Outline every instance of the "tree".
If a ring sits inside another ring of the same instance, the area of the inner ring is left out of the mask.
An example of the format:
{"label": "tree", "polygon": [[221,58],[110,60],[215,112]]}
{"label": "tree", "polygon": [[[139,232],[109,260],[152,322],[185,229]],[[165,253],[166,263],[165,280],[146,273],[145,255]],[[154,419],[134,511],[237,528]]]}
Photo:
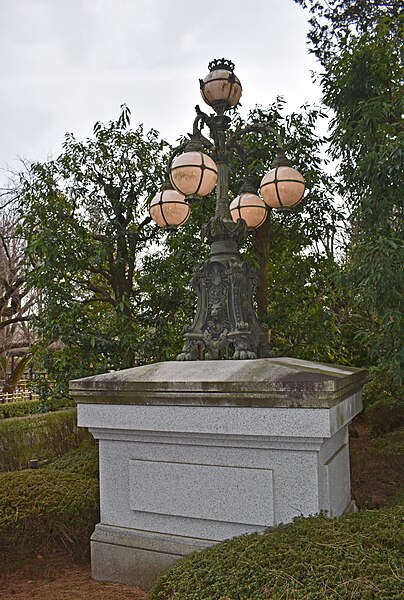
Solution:
{"label": "tree", "polygon": [[[159,188],[167,161],[167,149],[154,130],[145,135],[141,126],[132,132],[128,127],[128,115],[126,109],[119,120],[95,126],[93,139],[78,143],[71,134],[67,135],[62,155],[55,160],[34,164],[20,180],[21,230],[26,237],[29,256],[35,267],[29,278],[30,284],[41,291],[41,308],[35,322],[40,339],[39,348],[41,359],[57,383],[56,392],[63,392],[69,378],[150,361],[173,359],[181,348],[182,330],[194,313],[195,295],[189,283],[196,265],[207,256],[208,248],[200,239],[200,227],[214,211],[213,195],[193,205],[191,220],[176,232],[160,231],[150,224],[146,205]],[[266,109],[256,108],[245,119],[235,116],[234,130],[253,124],[270,124],[283,132],[286,151],[296,166],[304,173],[310,189],[306,201],[294,211],[271,211],[267,222],[241,249],[260,270],[259,312],[272,331],[275,352],[312,359],[335,360],[338,300],[329,290],[338,267],[335,258],[335,242],[340,216],[334,205],[331,180],[322,167],[323,140],[314,133],[321,111],[304,106],[299,114],[283,116],[283,100]],[[252,133],[245,139],[251,161],[249,173],[257,186],[276,153],[276,135],[264,136]],[[239,157],[235,156],[231,169],[231,195],[236,196],[245,174]],[[46,347],[59,339],[65,346],[52,355]],[[339,361],[347,361],[347,346],[340,345]]]}
{"label": "tree", "polygon": [[35,339],[29,325],[36,303],[36,294],[27,284],[27,276],[29,268],[25,259],[25,242],[16,232],[16,223],[17,215],[11,202],[7,207],[3,207],[0,217],[0,379],[3,383],[3,391],[9,393],[14,390],[31,358],[30,352],[26,351],[19,357],[14,360],[10,358],[10,352],[19,347],[29,348]]}
{"label": "tree", "polygon": [[[119,119],[105,124],[98,122],[94,127],[94,137],[83,142],[76,141],[72,133],[66,135],[62,154],[54,160],[33,164],[28,172],[20,175],[20,231],[27,241],[27,252],[34,267],[29,275],[29,285],[41,291],[41,306],[34,323],[40,339],[38,350],[50,374],[60,385],[55,392],[63,392],[69,378],[110,369],[132,366],[145,358],[144,345],[153,322],[146,319],[145,290],[138,286],[141,263],[158,233],[151,225],[146,207],[162,180],[166,146],[155,131],[144,132],[142,125],[133,130],[129,129],[129,110],[124,105]],[[66,345],[52,356],[45,348],[59,339]]]}
{"label": "tree", "polygon": [[397,0],[384,1],[368,0],[357,2],[350,0],[311,1],[295,0],[311,12],[309,37],[310,49],[318,59],[322,68],[319,78],[323,88],[324,102],[332,111],[330,134],[331,157],[339,163],[340,192],[350,212],[349,239],[345,269],[345,284],[353,289],[351,322],[357,333],[357,338],[368,350],[369,364],[375,365],[385,373],[379,380],[390,381],[390,389],[385,393],[395,401],[400,395],[399,389],[404,369],[404,356],[402,342],[403,320],[403,274],[402,267],[404,255],[403,238],[403,183],[404,129],[402,117],[404,108],[403,81],[403,38],[404,8]]}

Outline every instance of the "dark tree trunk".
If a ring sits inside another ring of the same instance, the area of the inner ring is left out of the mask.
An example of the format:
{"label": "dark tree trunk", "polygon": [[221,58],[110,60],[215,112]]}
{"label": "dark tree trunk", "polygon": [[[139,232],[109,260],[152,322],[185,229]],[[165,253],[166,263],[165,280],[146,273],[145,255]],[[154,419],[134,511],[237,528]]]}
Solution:
{"label": "dark tree trunk", "polygon": [[253,247],[258,260],[259,267],[258,270],[259,276],[257,294],[257,311],[258,319],[261,323],[266,320],[268,308],[268,269],[269,251],[270,213],[268,212],[267,218],[263,225],[253,232]]}

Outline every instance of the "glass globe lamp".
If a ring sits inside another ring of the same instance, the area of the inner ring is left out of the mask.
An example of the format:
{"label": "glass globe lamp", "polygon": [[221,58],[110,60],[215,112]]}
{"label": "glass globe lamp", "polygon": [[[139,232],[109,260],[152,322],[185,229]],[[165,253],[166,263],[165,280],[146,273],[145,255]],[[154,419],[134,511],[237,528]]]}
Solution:
{"label": "glass globe lamp", "polygon": [[190,213],[190,207],[184,198],[184,196],[177,191],[172,189],[163,189],[163,191],[158,192],[151,201],[149,210],[151,218],[153,219],[158,226],[166,228],[175,228],[181,226],[189,219]]}
{"label": "glass globe lamp", "polygon": [[236,106],[240,99],[242,93],[242,89],[240,81],[235,75],[233,71],[235,64],[230,61],[223,58],[212,61],[208,66],[210,73],[202,80],[200,80],[201,94],[205,102],[210,106],[214,108],[221,105],[226,109]]}
{"label": "glass globe lamp", "polygon": [[277,166],[269,171],[263,178],[260,185],[260,194],[267,205],[272,208],[290,208],[296,206],[301,200],[304,194],[305,188],[305,179],[298,171],[290,166]]}
{"label": "glass globe lamp", "polygon": [[173,160],[170,171],[170,179],[173,186],[177,191],[185,196],[196,196],[201,197],[205,196],[212,191],[216,184],[218,176],[218,170],[214,161],[208,156],[202,152],[198,151],[190,151],[178,156]]}
{"label": "glass globe lamp", "polygon": [[239,195],[230,203],[230,211],[233,221],[237,222],[239,218],[243,219],[249,229],[255,229],[261,226],[267,218],[267,208],[265,202],[257,194],[247,192]]}

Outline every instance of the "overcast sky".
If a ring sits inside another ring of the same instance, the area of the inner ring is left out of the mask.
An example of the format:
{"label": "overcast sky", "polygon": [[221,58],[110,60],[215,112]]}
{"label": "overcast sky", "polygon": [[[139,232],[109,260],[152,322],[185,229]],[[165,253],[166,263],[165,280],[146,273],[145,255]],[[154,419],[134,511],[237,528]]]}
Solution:
{"label": "overcast sky", "polygon": [[172,143],[182,134],[191,130],[195,104],[202,104],[198,80],[208,73],[207,65],[213,58],[228,57],[237,65],[235,70],[243,86],[242,111],[252,108],[256,104],[267,105],[282,94],[293,111],[306,102],[315,103],[320,98],[320,89],[311,80],[310,70],[317,68],[314,58],[308,54],[306,42],[307,14],[291,0],[117,0],[0,0],[0,182],[4,183],[7,167],[18,169],[18,157],[34,160],[43,160],[60,152],[65,132],[72,131],[79,140],[91,135],[93,124],[99,120],[107,121],[118,116],[123,101],[132,109],[132,125],[140,123],[158,130]]}

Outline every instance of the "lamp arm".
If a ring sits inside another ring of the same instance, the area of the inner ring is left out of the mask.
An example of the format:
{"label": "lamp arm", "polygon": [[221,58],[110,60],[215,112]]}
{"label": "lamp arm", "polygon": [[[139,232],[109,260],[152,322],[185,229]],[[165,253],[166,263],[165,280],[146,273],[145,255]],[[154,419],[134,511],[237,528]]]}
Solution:
{"label": "lamp arm", "polygon": [[[197,114],[195,118],[193,126],[193,135],[200,133],[203,126],[209,119],[208,115],[201,110],[198,104],[194,107]],[[201,123],[201,125],[199,128],[199,123]]]}
{"label": "lamp arm", "polygon": [[166,170],[166,179],[169,179],[169,175],[171,168],[172,163],[175,157],[181,153],[182,153],[188,143],[188,141],[184,141],[173,149],[169,157]]}
{"label": "lamp arm", "polygon": [[209,148],[213,147],[213,145],[201,132],[203,126],[209,119],[208,115],[207,115],[201,111],[199,106],[195,107],[197,115],[194,121],[193,126],[192,135],[189,133],[190,139],[183,142],[174,148],[170,154],[167,166],[167,173],[169,173],[171,168],[172,163],[175,157],[184,151],[189,143],[193,138],[198,140],[205,146]]}
{"label": "lamp arm", "polygon": [[241,145],[236,142],[235,141],[231,149],[234,149],[237,153],[239,157],[243,167],[244,174],[244,178],[247,179],[249,176],[249,172],[247,158],[247,154],[245,150],[242,145]]}
{"label": "lamp arm", "polygon": [[[211,148],[214,146],[218,146],[219,142],[218,140],[217,129],[215,126],[214,118],[211,117],[204,112],[200,109],[199,105],[196,105],[195,108],[197,115],[194,122],[194,126],[193,135],[200,135],[208,143],[207,147]],[[214,142],[214,145],[202,135],[201,131],[204,125],[208,126],[210,135]],[[198,128],[198,123],[201,123],[200,127]]]}

